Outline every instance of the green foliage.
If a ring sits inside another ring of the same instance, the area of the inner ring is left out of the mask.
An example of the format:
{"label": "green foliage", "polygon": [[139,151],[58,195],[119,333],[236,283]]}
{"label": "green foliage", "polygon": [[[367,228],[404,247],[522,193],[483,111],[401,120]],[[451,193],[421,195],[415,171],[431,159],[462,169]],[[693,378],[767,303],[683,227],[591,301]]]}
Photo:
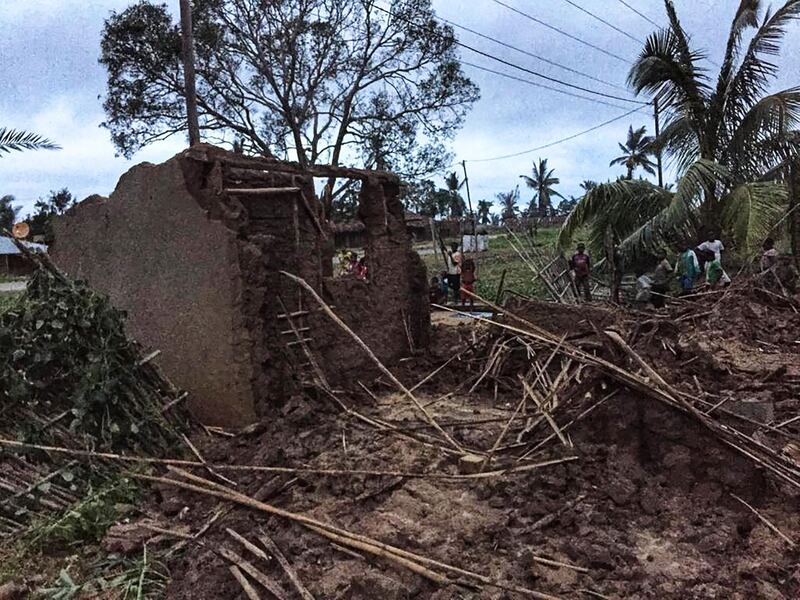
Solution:
{"label": "green foliage", "polygon": [[10,230],[16,221],[20,208],[20,207],[14,205],[15,199],[14,195],[6,195],[0,198],[0,235],[3,235],[3,230]]}
{"label": "green foliage", "polygon": [[38,549],[69,546],[77,543],[82,544],[99,542],[110,527],[120,519],[119,505],[132,505],[138,497],[138,489],[132,480],[125,477],[118,477],[94,489],[90,486],[86,491],[83,499],[58,517],[42,519],[27,530],[25,542],[29,548]]}
{"label": "green foliage", "polygon": [[[577,228],[590,225],[592,245],[597,248],[609,228],[621,242],[629,259],[658,245],[677,243],[696,235],[700,229],[710,229],[734,242],[742,250],[749,253],[787,210],[784,184],[760,184],[763,180],[773,179],[800,157],[800,88],[791,88],[767,95],[779,66],[770,59],[778,54],[788,24],[800,17],[800,0],[786,0],[774,14],[767,12],[761,22],[759,15],[764,4],[759,0],[742,2],[733,18],[723,61],[714,85],[705,67],[701,66],[704,55],[692,48],[671,1],[665,2],[670,26],[649,36],[627,79],[637,93],[657,94],[666,117],[664,129],[648,147],[662,152],[673,160],[681,174],[675,192],[655,189],[650,183],[633,181],[608,184],[586,194],[566,220],[560,238],[564,246]],[[751,28],[757,28],[747,47],[743,43],[744,33]]]}
{"label": "green foliage", "polygon": [[477,216],[478,220],[481,225],[489,225],[491,222],[491,215],[492,203],[486,200],[479,200],[477,208]]}
{"label": "green foliage", "polygon": [[447,190],[437,189],[433,181],[429,180],[423,180],[417,182],[411,183],[403,188],[401,200],[408,209],[421,215],[427,216],[435,218],[447,215],[452,203],[452,196]]}
{"label": "green foliage", "polygon": [[46,199],[39,198],[34,205],[34,212],[25,217],[31,229],[31,237],[39,236],[43,236],[46,244],[50,244],[53,242],[52,221],[53,217],[61,215],[74,205],[76,201],[75,197],[71,194],[67,188],[63,188],[58,191],[51,191]]}
{"label": "green foliage", "polygon": [[[430,0],[393,0],[390,16],[375,3],[358,0],[287,0],[275,3],[258,0],[193,0],[193,8],[197,72],[197,96],[201,130],[210,137],[224,141],[237,137],[245,153],[286,155],[290,148],[302,163],[340,163],[344,154],[366,165],[384,167],[417,176],[446,165],[443,143],[460,128],[471,105],[479,98],[479,90],[461,70],[452,28],[435,20]],[[139,0],[121,12],[112,13],[103,32],[100,61],[108,72],[108,90],[104,106],[113,143],[125,157],[151,143],[186,130],[179,27],[165,4]]]}
{"label": "green foliage", "polygon": [[[93,292],[82,282],[73,283],[47,269],[39,268],[32,277],[27,290],[12,308],[0,314],[0,379],[4,382],[0,395],[6,411],[47,408],[50,416],[58,412],[69,411],[69,430],[85,444],[108,449],[143,450],[156,453],[177,439],[177,435],[161,413],[163,398],[172,396],[172,392],[150,382],[145,366],[140,365],[139,348],[125,334],[122,314],[111,306],[107,298]],[[17,433],[28,438],[36,437],[20,420]]]}
{"label": "green foliage", "polygon": [[57,150],[61,148],[58,145],[46,138],[32,133],[2,127],[0,130],[0,155],[14,151],[33,150]]}
{"label": "green foliage", "polygon": [[166,588],[170,578],[170,572],[166,564],[160,560],[149,555],[146,545],[140,557],[134,558],[112,554],[105,557],[90,566],[90,573],[81,584],[76,583],[66,568],[62,569],[55,581],[47,587],[38,590],[37,597],[43,600],[68,600],[84,597],[112,597],[118,600],[133,600],[160,599],[165,597]]}
{"label": "green foliage", "polygon": [[4,312],[11,309],[16,303],[21,293],[15,292],[0,292],[0,316]]}

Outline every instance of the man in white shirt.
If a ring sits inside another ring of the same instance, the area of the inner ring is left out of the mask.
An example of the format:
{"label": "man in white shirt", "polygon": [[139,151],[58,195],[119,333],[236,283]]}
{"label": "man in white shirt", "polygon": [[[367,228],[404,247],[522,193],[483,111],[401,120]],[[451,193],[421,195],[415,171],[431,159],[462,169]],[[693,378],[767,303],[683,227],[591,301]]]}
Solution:
{"label": "man in white shirt", "polygon": [[723,244],[720,240],[714,238],[713,234],[710,238],[698,246],[699,249],[704,251],[713,252],[716,260],[721,260],[721,253],[725,248]]}

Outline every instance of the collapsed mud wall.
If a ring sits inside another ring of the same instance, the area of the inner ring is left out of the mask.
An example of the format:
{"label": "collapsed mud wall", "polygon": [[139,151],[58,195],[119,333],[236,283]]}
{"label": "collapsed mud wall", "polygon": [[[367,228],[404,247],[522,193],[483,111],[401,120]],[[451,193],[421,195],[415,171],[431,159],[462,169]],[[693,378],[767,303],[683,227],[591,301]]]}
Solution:
{"label": "collapsed mud wall", "polygon": [[110,198],[89,197],[56,222],[52,258],[71,276],[88,280],[93,287],[109,295],[116,306],[128,312],[131,331],[148,349],[160,349],[159,363],[176,384],[190,392],[191,411],[205,423],[236,427],[266,416],[310,377],[301,345],[291,325],[298,329],[304,344],[316,353],[330,381],[340,381],[368,360],[281,271],[291,272],[307,280],[373,349],[380,359],[390,363],[413,348],[426,347],[430,322],[424,265],[411,247],[405,225],[397,178],[391,174],[343,169],[329,170],[325,175],[361,178],[360,213],[368,232],[369,281],[332,278],[332,238],[314,193],[313,173],[292,164],[244,157],[202,144],[160,165],[141,164],[124,175]]}

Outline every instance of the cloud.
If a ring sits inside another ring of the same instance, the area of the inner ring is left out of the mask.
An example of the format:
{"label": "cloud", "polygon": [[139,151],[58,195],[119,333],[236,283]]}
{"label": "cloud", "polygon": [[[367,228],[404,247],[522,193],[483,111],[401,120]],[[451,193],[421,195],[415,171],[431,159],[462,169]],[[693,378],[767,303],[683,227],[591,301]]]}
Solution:
{"label": "cloud", "polygon": [[37,198],[46,195],[48,191],[67,187],[80,199],[94,193],[109,194],[122,174],[135,164],[143,161],[160,162],[185,149],[185,140],[178,136],[146,148],[131,161],[116,156],[108,131],[99,127],[103,119],[102,110],[80,101],[80,97],[61,95],[51,99],[43,109],[31,115],[0,113],[0,123],[45,135],[60,145],[63,149],[56,151],[27,151],[3,155],[0,159],[0,171],[2,175],[0,194],[12,194],[23,207],[23,213],[30,209]]}

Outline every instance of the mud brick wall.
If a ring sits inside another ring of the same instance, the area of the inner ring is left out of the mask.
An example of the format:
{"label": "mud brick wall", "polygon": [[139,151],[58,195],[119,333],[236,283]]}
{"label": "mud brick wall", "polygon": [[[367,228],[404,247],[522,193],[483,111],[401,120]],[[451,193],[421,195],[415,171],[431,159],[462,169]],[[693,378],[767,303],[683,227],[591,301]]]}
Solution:
{"label": "mud brick wall", "polygon": [[[407,326],[415,349],[427,347],[430,318],[427,290],[427,277],[425,267],[418,255],[412,250],[404,218],[404,208],[399,199],[399,187],[396,183],[368,179],[362,181],[359,199],[359,217],[366,225],[366,242],[365,253],[369,270],[368,282],[349,277],[325,280],[324,289],[335,310],[383,361],[391,362],[409,353]],[[328,376],[334,380],[353,379],[352,372],[364,363],[364,354],[323,315],[317,315],[313,329],[322,334],[317,336],[316,348],[322,355]]]}
{"label": "mud brick wall", "polygon": [[352,370],[368,363],[368,358],[279,271],[284,270],[304,278],[334,306],[337,313],[388,363],[408,353],[407,325],[416,348],[426,347],[430,321],[424,265],[410,247],[396,177],[357,172],[362,181],[360,215],[367,226],[370,282],[331,278],[332,236],[323,223],[311,175],[290,164],[248,159],[202,144],[160,165],[140,164],[123,176],[110,198],[89,197],[56,222],[52,257],[70,276],[86,279],[96,290],[108,294],[115,305],[129,313],[129,332],[149,350],[160,349],[159,363],[176,384],[190,393],[190,406],[195,416],[208,425],[239,426],[270,415],[309,378],[309,369],[286,320],[278,317],[287,310],[308,313],[295,324],[308,330],[309,344],[331,381],[343,381]]}

